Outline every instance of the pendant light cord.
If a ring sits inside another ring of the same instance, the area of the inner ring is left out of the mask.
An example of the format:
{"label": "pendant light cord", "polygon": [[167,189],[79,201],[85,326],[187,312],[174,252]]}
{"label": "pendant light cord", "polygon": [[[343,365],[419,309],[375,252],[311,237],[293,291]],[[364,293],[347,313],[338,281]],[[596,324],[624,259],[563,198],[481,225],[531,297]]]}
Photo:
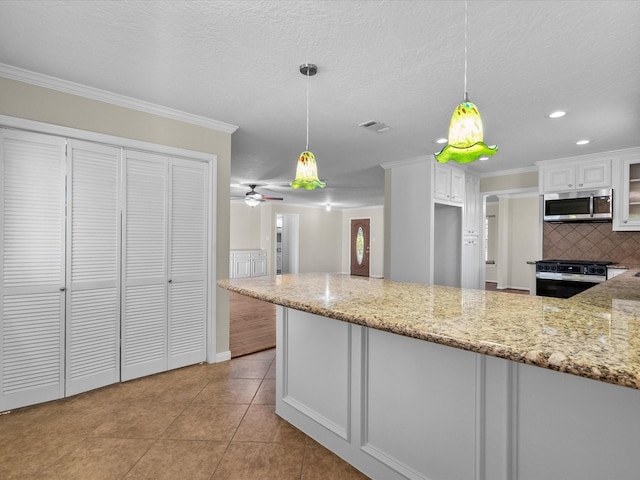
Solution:
{"label": "pendant light cord", "polygon": [[307,68],[306,77],[307,75],[307,86],[306,105],[306,109],[307,113],[306,118],[306,151],[309,151],[309,76],[310,78],[309,72],[309,68]]}
{"label": "pendant light cord", "polygon": [[464,101],[468,102],[467,83],[467,18],[468,0],[465,0],[465,5],[464,28]]}

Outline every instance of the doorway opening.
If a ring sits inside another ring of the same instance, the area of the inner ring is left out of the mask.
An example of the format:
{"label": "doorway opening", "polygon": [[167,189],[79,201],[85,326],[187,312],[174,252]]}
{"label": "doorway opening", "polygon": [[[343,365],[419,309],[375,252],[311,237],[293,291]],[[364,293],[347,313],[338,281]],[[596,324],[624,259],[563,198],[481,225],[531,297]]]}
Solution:
{"label": "doorway opening", "polygon": [[299,265],[299,216],[296,214],[276,214],[276,240],[275,244],[276,274],[279,275],[293,273],[298,273]]}

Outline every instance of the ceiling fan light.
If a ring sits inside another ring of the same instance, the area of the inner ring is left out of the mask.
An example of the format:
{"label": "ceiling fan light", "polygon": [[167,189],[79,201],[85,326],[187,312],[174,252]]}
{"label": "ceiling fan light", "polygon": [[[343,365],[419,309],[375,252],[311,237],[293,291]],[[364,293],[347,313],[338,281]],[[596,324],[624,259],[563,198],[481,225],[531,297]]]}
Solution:
{"label": "ceiling fan light", "polygon": [[310,151],[306,150],[300,154],[297,165],[296,172],[296,176],[294,180],[291,184],[291,188],[303,188],[307,190],[313,190],[317,188],[326,188],[326,183],[319,180],[317,170],[317,166],[314,154]]}
{"label": "ceiling fan light", "polygon": [[254,207],[258,205],[262,202],[262,200],[254,197],[252,196],[246,196],[245,199],[245,203],[251,207]]}

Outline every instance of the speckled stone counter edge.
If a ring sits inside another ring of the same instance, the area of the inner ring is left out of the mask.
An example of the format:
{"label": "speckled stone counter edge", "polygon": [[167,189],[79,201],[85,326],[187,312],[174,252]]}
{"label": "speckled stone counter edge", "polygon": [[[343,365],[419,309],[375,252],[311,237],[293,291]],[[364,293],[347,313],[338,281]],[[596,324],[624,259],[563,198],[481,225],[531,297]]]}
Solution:
{"label": "speckled stone counter edge", "polygon": [[[526,364],[554,370],[617,385],[640,389],[640,362],[625,366],[610,362],[609,366],[595,359],[577,359],[561,351],[547,351],[535,348],[520,350],[511,345],[496,343],[484,338],[464,338],[444,332],[431,331],[424,328],[412,328],[411,323],[386,322],[372,313],[349,312],[324,306],[311,298],[317,291],[313,285],[316,280],[337,279],[348,276],[336,274],[304,274],[291,276],[309,283],[309,299],[296,298],[288,291],[287,286],[278,284],[281,276],[244,279],[220,280],[217,286],[237,293],[293,309],[422,340]],[[567,306],[586,308],[606,308],[611,305],[613,299],[627,301],[640,302],[640,279],[634,275],[638,272],[633,270],[588,291],[566,300],[514,295],[509,296],[512,302],[521,301],[523,305],[530,299],[541,298]],[[417,284],[404,284],[381,279],[375,280],[401,289],[415,287]],[[566,350],[579,351],[584,350],[584,346],[577,344],[572,348]],[[505,311],[505,319],[513,319],[513,314]],[[511,295],[498,292],[487,292],[483,294]],[[340,296],[340,292],[334,289],[333,295]]]}

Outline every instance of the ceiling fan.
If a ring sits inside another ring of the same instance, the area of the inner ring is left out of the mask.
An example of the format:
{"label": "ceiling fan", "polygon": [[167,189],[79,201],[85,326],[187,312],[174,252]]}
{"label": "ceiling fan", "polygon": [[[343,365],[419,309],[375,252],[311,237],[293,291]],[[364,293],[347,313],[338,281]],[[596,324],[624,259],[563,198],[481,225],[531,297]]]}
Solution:
{"label": "ceiling fan", "polygon": [[265,196],[260,193],[255,191],[257,184],[249,184],[248,186],[252,189],[245,194],[245,203],[248,205],[253,207],[258,205],[264,201],[279,200],[283,200],[283,197],[271,197]]}

